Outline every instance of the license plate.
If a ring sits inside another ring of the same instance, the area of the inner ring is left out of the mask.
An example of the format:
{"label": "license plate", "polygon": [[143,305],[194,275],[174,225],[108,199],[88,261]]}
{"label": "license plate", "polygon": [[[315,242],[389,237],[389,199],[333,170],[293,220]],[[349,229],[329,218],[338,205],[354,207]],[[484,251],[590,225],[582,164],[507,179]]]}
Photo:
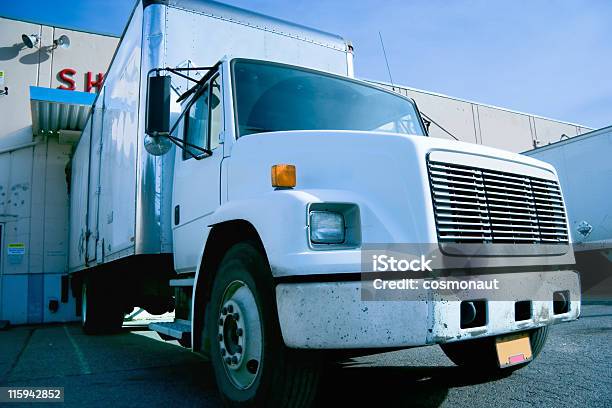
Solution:
{"label": "license plate", "polygon": [[496,337],[496,349],[500,368],[503,368],[531,361],[533,357],[530,343],[529,334],[525,333]]}

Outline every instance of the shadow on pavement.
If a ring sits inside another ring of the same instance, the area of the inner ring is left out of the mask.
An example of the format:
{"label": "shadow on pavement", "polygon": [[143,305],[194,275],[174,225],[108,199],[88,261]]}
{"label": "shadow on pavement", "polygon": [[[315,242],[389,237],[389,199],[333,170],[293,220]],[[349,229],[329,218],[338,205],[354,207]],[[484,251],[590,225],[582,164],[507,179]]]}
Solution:
{"label": "shadow on pavement", "polygon": [[[438,366],[403,367],[356,367],[349,364],[327,370],[322,382],[317,402],[322,405],[329,401],[341,400],[343,406],[404,406],[439,407],[445,400],[450,388],[461,387],[489,382],[496,379],[490,376],[480,375],[458,367]],[[507,374],[499,377],[504,378]]]}

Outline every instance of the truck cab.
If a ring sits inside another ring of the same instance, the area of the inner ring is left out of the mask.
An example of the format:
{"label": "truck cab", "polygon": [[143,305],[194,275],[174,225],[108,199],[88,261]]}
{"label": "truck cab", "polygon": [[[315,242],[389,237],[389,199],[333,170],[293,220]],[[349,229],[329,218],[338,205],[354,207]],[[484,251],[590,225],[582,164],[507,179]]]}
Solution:
{"label": "truck cab", "polygon": [[[174,148],[173,197],[173,246],[178,323],[152,325],[165,336],[178,338],[211,358],[220,389],[230,403],[282,395],[265,389],[265,382],[289,369],[305,381],[316,382],[318,358],[303,358],[304,351],[390,349],[438,344],[456,364],[488,370],[516,369],[529,363],[542,349],[550,324],[579,317],[580,293],[561,192],[553,166],[508,152],[459,142],[429,138],[415,101],[361,81],[303,67],[250,59],[226,58],[213,67],[188,92],[170,120],[170,87],[157,70],[150,77],[148,111],[168,116],[147,130],[146,150],[158,155]],[[420,257],[422,270],[377,269],[369,259],[384,259],[401,253],[409,263]],[[411,289],[393,290],[403,281],[411,281]]]}

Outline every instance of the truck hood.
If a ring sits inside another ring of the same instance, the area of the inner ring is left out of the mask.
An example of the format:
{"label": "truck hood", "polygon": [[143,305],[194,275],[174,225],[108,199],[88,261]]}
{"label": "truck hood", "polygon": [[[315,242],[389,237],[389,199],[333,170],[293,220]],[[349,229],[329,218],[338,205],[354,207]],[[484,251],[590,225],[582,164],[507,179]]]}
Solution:
{"label": "truck hood", "polygon": [[434,151],[465,154],[470,161],[473,156],[475,167],[480,159],[495,163],[516,165],[522,171],[544,173],[556,178],[555,170],[549,164],[514,153],[474,144],[427,137],[375,132],[347,131],[288,131],[247,135],[237,140],[233,145],[230,156],[224,163],[228,176],[227,201],[250,199],[274,191],[270,179],[271,165],[285,163],[295,165],[297,170],[297,185],[293,191],[303,193],[302,199],[313,202],[327,201],[356,203],[360,207],[362,222],[362,242],[378,243],[393,242],[433,243],[437,241],[427,169],[427,156]]}

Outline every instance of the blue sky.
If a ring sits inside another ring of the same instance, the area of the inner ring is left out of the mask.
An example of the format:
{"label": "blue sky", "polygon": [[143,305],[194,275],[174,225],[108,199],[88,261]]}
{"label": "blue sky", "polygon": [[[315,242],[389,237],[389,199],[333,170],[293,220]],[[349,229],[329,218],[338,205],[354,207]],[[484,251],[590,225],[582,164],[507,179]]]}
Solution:
{"label": "blue sky", "polygon": [[[356,75],[363,78],[389,81],[378,36],[379,30],[383,36],[393,78],[395,83],[595,127],[612,125],[612,2],[606,0],[522,1],[365,0],[224,0],[227,3],[338,34],[352,41],[356,50]],[[81,0],[77,1],[29,0],[27,9],[22,1],[11,0],[2,2],[0,15],[95,31],[120,34],[132,8],[131,0]]]}

